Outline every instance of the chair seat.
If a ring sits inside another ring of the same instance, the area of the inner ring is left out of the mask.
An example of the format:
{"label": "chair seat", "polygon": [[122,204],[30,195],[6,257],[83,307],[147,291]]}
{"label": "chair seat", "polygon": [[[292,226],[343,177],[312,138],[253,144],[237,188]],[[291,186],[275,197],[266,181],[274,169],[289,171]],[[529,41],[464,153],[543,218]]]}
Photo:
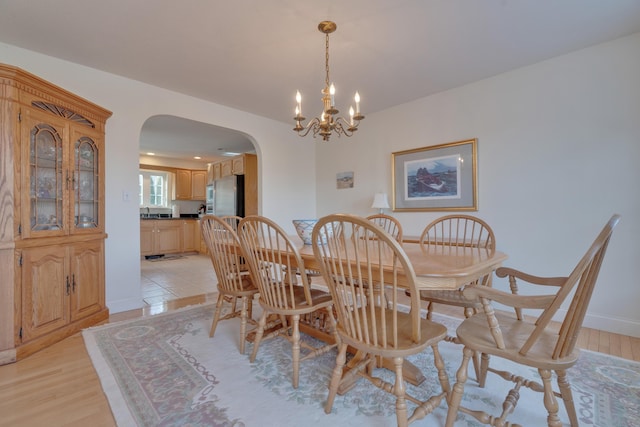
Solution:
{"label": "chair seat", "polygon": [[548,328],[543,331],[538,341],[525,356],[520,354],[519,350],[532,333],[537,325],[524,321],[518,321],[514,314],[495,311],[495,316],[503,333],[505,349],[498,349],[488,327],[486,316],[483,312],[466,319],[461,323],[456,332],[458,339],[462,344],[482,353],[498,356],[522,364],[540,369],[559,370],[566,369],[575,364],[579,356],[579,349],[574,349],[568,356],[558,359],[551,359],[549,355],[549,348],[553,348],[558,338],[558,334]]}
{"label": "chair seat", "polygon": [[[392,339],[391,332],[387,330],[387,342],[390,348],[386,349],[377,348],[372,345],[368,345],[361,340],[356,340],[350,339],[343,329],[343,325],[339,323],[337,324],[338,333],[344,342],[353,347],[364,352],[385,357],[404,357],[418,353],[440,341],[443,340],[447,333],[447,328],[443,325],[420,317],[420,326],[421,336],[419,342],[413,342],[411,334],[412,327],[411,325],[412,319],[409,313],[398,312],[398,344],[396,348],[391,349]],[[386,324],[392,324],[392,311],[386,310]],[[379,343],[384,341],[381,328],[378,328],[377,332]],[[368,319],[368,325],[375,324]],[[372,336],[374,334],[370,327],[369,332]],[[378,319],[377,325],[383,324]]]}
{"label": "chair seat", "polygon": [[258,289],[252,281],[249,275],[245,275],[241,280],[240,284],[241,289],[233,290],[226,288],[219,282],[217,287],[219,292],[224,294],[240,296],[248,296],[257,293]]}
{"label": "chair seat", "polygon": [[316,310],[320,306],[330,304],[332,303],[331,295],[325,291],[313,288],[309,289],[311,297],[311,305],[307,304],[305,296],[304,289],[302,286],[294,286],[294,295],[293,300],[295,303],[298,310],[308,311],[310,309]]}
{"label": "chair seat", "polygon": [[465,298],[461,291],[457,290],[420,290],[420,296],[421,300],[431,301],[431,302],[456,306],[480,309],[482,308],[480,301],[472,299]]}

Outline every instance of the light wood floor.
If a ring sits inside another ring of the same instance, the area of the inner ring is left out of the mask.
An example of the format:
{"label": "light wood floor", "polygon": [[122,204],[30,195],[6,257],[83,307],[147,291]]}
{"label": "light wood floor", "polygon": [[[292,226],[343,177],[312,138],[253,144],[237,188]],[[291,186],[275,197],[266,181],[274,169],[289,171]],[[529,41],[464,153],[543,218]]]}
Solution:
{"label": "light wood floor", "polygon": [[[114,426],[115,422],[95,371],[85,348],[81,334],[77,334],[16,363],[0,367],[0,426],[89,426],[94,427]],[[579,339],[579,347],[640,362],[640,339],[584,328]],[[154,298],[154,302],[142,309],[111,315],[110,322],[157,314],[190,305],[214,301],[214,293],[207,293],[176,298],[168,295],[163,298]],[[212,268],[207,258],[184,260],[192,269],[197,265],[203,269]],[[178,260],[153,263],[159,269],[184,268]],[[455,316],[461,315],[460,310],[439,306],[439,312]],[[148,270],[142,274],[154,274]]]}

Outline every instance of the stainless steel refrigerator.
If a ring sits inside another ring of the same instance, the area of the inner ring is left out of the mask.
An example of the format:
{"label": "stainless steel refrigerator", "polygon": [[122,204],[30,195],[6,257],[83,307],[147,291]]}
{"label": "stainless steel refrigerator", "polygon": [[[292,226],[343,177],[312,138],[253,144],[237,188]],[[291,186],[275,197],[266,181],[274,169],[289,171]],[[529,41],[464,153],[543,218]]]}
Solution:
{"label": "stainless steel refrigerator", "polygon": [[245,217],[244,194],[244,175],[235,175],[222,178],[214,181],[213,196],[213,214],[218,216],[235,215]]}

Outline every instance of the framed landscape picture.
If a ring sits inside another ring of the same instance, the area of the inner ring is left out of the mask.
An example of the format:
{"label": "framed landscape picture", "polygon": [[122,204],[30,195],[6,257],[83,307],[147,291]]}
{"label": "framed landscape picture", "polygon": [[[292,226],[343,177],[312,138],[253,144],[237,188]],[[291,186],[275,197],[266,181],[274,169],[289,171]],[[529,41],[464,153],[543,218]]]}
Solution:
{"label": "framed landscape picture", "polygon": [[353,172],[342,172],[336,174],[336,188],[338,189],[342,189],[353,188],[354,186],[354,176]]}
{"label": "framed landscape picture", "polygon": [[392,210],[397,211],[477,211],[477,138],[438,145],[396,152],[392,153],[393,205]]}

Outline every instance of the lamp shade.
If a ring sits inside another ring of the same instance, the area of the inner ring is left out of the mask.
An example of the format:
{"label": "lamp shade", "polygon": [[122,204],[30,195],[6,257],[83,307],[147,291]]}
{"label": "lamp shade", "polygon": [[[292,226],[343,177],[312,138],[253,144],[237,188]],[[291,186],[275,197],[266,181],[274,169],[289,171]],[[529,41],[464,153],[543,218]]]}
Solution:
{"label": "lamp shade", "polygon": [[376,193],[374,196],[373,202],[371,206],[371,208],[380,209],[390,208],[388,201],[387,194],[385,193]]}

